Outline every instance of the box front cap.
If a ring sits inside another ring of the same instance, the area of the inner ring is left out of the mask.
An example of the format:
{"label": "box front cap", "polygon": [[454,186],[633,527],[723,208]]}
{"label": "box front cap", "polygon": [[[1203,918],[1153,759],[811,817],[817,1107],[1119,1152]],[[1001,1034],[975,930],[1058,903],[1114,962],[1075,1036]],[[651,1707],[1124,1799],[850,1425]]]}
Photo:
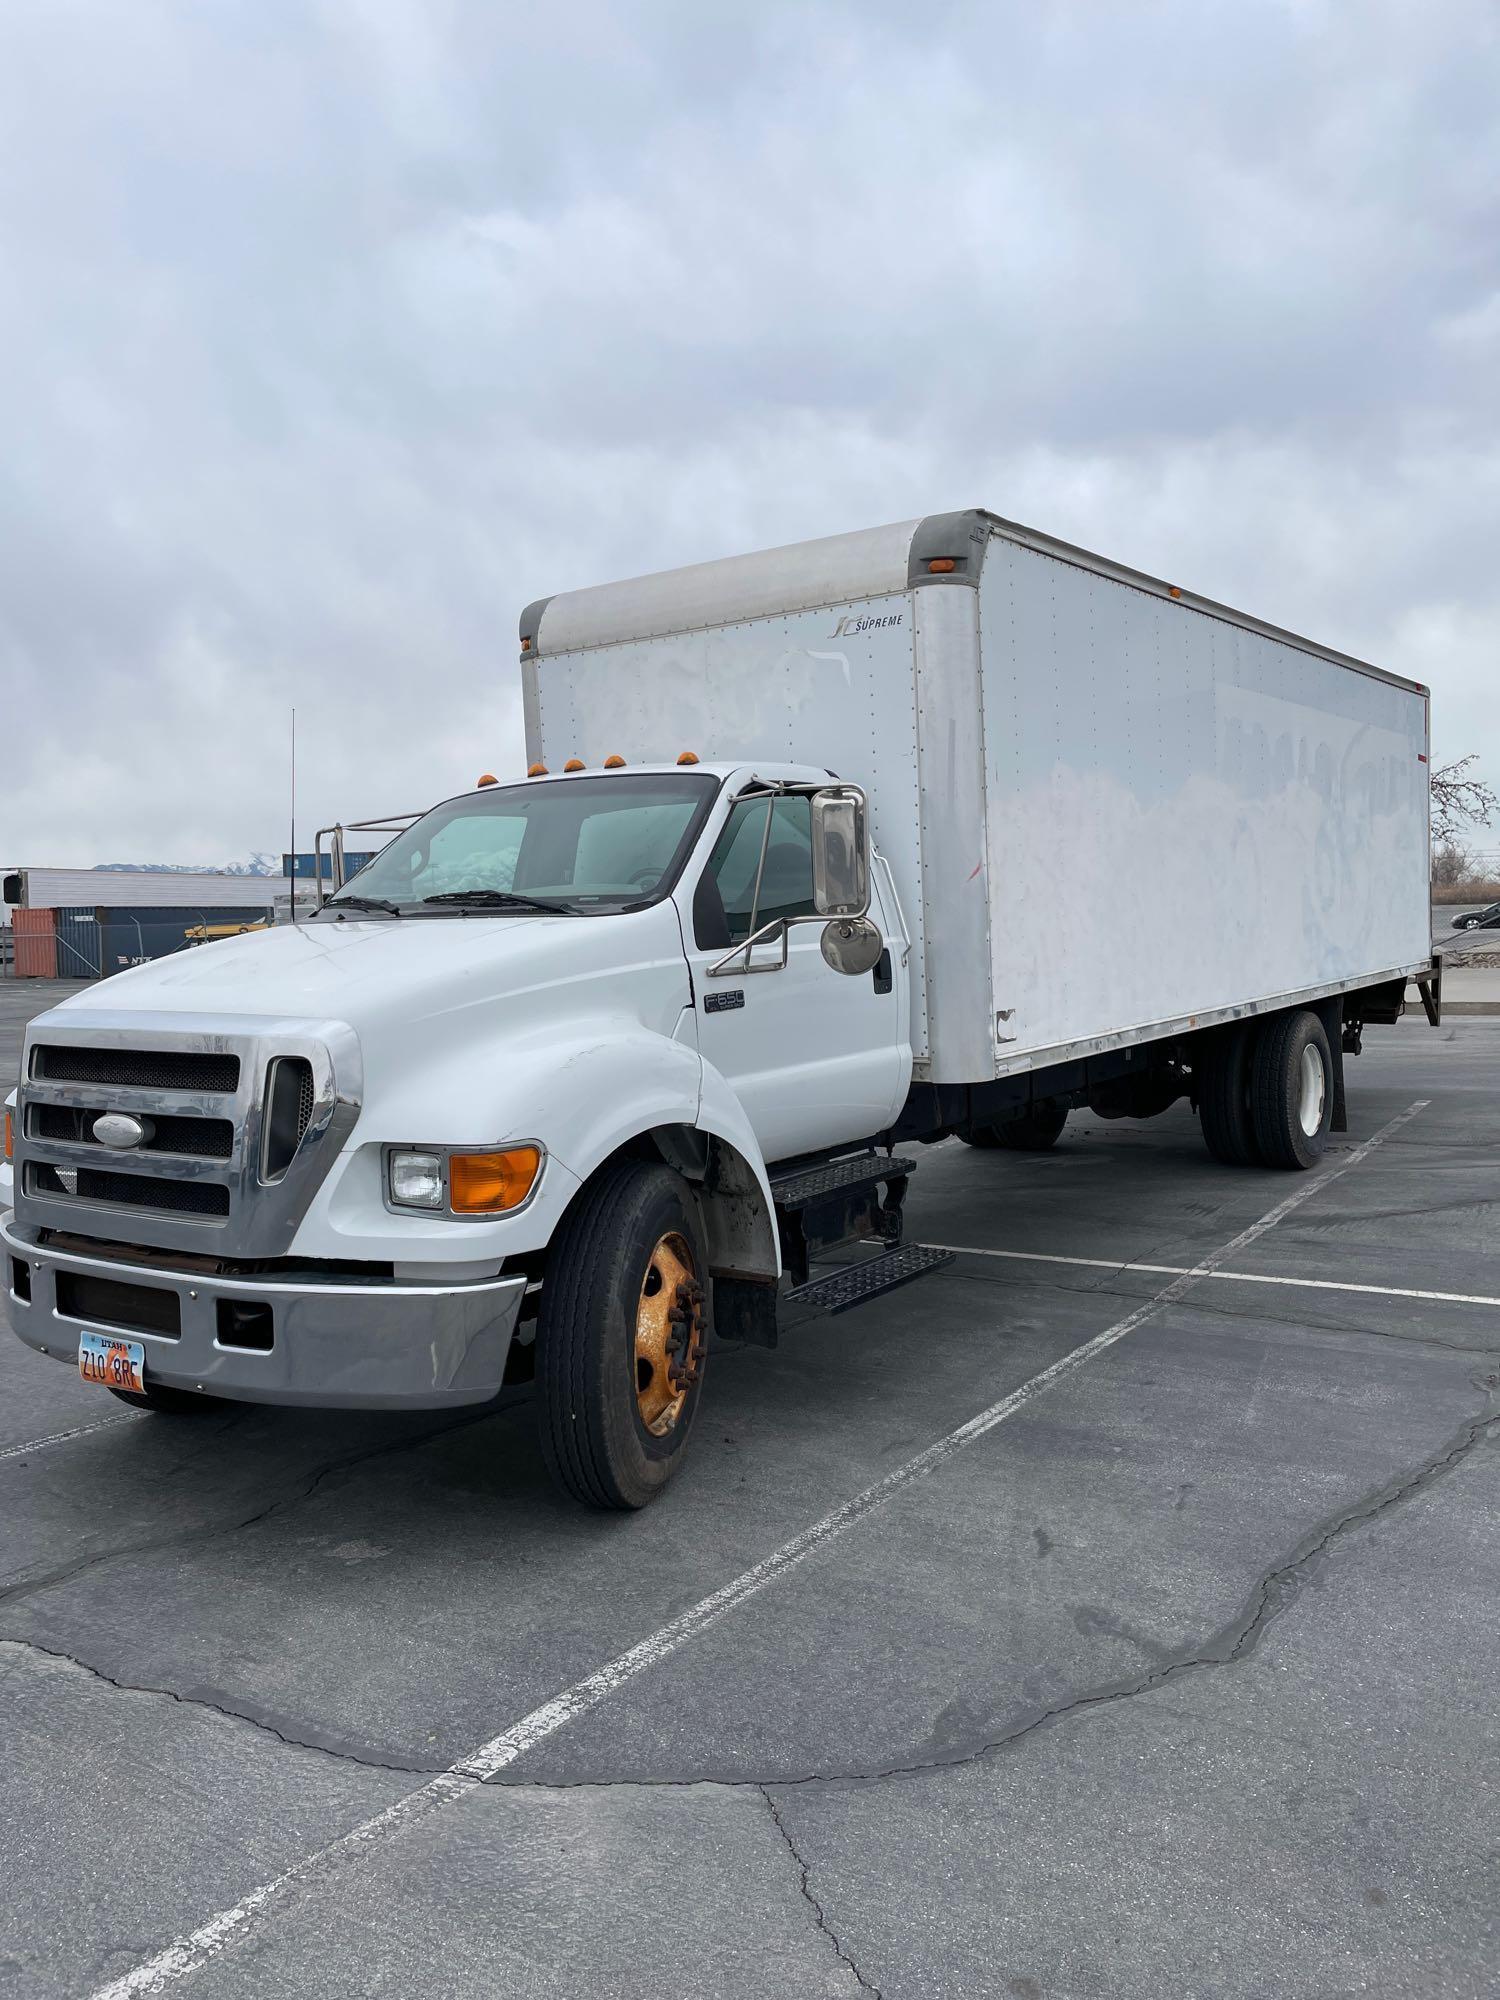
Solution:
{"label": "box front cap", "polygon": [[[988,536],[988,515],[972,508],[694,565],[536,600],[521,615],[522,654],[532,657],[670,634],[900,593],[917,584],[976,584]],[[927,565],[935,559],[953,562],[953,569],[934,573]]]}

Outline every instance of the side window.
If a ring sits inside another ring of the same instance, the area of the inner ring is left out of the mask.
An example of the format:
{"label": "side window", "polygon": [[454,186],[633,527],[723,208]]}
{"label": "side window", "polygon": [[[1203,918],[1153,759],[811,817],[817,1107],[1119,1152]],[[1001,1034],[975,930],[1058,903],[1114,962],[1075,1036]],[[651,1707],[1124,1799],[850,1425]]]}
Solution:
{"label": "side window", "polygon": [[[730,944],[741,942],[750,934],[750,918],[754,902],[757,928],[772,919],[813,914],[810,800],[803,795],[768,800],[764,798],[744,800],[734,806],[710,858],[709,870],[716,882],[728,925]],[[757,902],[755,892],[764,839],[766,852]],[[768,806],[771,816],[769,839],[765,841]]]}

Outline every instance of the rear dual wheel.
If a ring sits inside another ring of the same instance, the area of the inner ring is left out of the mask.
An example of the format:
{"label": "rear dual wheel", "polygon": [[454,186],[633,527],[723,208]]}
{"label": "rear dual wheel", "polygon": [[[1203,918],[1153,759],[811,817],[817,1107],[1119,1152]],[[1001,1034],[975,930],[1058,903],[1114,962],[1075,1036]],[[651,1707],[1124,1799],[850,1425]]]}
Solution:
{"label": "rear dual wheel", "polygon": [[682,1178],[664,1166],[628,1160],[606,1169],[582,1192],[567,1216],[551,1253],[541,1301],[537,1338],[538,1413],[543,1454],[555,1479],[573,1498],[599,1509],[639,1509],[655,1497],[681,1465],[702,1387],[707,1332],[706,1257],[696,1207]]}
{"label": "rear dual wheel", "polygon": [[1334,1070],[1331,1049],[1320,1018],[1310,1010],[1296,1009],[1260,1020],[1235,1023],[1219,1031],[1201,1066],[1198,1085],[1200,1123],[1209,1152],[1228,1165],[1258,1164],[1277,1169],[1304,1170],[1313,1166],[1326,1148],[1333,1110]]}
{"label": "rear dual wheel", "polygon": [[1314,1165],[1326,1148],[1333,1107],[1333,1061],[1326,1033],[1317,1015],[1307,1010],[1296,1010],[1267,1019],[1257,1041],[1251,1083],[1251,1107],[1257,1143],[1266,1166],[1304,1171]]}

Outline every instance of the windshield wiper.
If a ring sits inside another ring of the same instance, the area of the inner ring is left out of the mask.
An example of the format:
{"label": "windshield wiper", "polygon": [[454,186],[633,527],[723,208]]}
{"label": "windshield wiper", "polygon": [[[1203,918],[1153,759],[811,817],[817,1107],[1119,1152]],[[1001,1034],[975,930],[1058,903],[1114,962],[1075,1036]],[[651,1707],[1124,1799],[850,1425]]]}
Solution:
{"label": "windshield wiper", "polygon": [[534,909],[546,913],[576,915],[581,913],[573,906],[530,896],[519,892],[486,888],[436,893],[422,898],[423,904],[450,904]]}
{"label": "windshield wiper", "polygon": [[343,895],[327,900],[325,907],[334,909],[351,908],[383,911],[395,916],[400,916],[401,912],[398,905],[386,899],[366,897],[359,895]]}

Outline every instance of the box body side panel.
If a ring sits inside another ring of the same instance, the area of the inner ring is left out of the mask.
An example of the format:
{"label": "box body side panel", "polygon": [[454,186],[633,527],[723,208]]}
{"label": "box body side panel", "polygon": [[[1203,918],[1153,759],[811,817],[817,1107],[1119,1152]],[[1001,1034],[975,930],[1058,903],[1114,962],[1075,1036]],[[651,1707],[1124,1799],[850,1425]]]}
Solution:
{"label": "box body side panel", "polygon": [[913,590],[920,782],[923,933],[928,940],[927,975],[929,1049],[933,1081],[970,1080],[987,1075],[994,1058],[995,1026],[992,1002],[992,948],[986,844],[986,763],[981,699],[977,592],[968,587]]}
{"label": "box body side panel", "polygon": [[1007,1010],[996,1066],[1111,1037],[1417,964],[1429,957],[1427,704],[1421,694],[997,537],[987,553],[980,594],[994,1006]]}
{"label": "box body side panel", "polygon": [[925,1057],[927,1031],[911,597],[904,592],[845,604],[546,656],[534,661],[536,752],[555,772],[572,755],[596,769],[610,753],[632,762],[673,760],[686,748],[704,760],[811,764],[862,786],[869,793],[875,842],[890,865],[913,944],[909,966],[913,1052]]}

